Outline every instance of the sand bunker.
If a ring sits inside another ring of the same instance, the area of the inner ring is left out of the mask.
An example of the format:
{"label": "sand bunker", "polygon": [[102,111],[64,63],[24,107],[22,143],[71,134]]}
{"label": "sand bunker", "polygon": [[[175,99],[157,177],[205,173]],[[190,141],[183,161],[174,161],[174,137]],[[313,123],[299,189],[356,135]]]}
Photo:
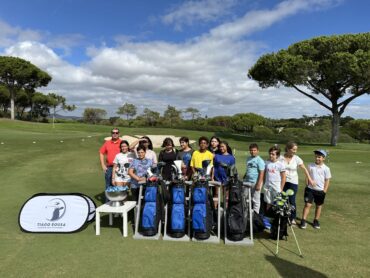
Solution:
{"label": "sand bunker", "polygon": [[[154,148],[161,148],[163,141],[167,137],[172,139],[175,145],[176,146],[180,146],[179,139],[181,138],[171,135],[146,135],[147,136],[151,139]],[[127,140],[129,143],[130,144],[132,143],[139,138],[140,138],[145,135],[135,135],[135,136],[136,137],[132,136],[125,135],[120,138],[123,140]],[[112,140],[110,136],[105,138],[106,142],[108,140]],[[192,144],[196,141],[194,140],[190,140],[190,144]]]}

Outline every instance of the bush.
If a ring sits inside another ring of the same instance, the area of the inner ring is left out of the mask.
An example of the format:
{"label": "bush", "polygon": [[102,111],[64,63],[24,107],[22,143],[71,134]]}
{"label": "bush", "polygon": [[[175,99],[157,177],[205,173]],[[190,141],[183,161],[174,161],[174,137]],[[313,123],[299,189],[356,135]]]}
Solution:
{"label": "bush", "polygon": [[265,140],[269,139],[273,139],[275,137],[274,133],[270,128],[263,126],[258,126],[254,128],[253,135],[256,139],[265,139]]}

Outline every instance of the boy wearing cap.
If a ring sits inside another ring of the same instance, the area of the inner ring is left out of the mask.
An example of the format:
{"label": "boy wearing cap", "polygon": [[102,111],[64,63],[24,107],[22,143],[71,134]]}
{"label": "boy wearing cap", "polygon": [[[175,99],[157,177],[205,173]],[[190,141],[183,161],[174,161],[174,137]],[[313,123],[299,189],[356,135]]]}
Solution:
{"label": "boy wearing cap", "polygon": [[306,220],[313,202],[314,201],[316,205],[315,213],[315,217],[313,223],[313,227],[320,230],[320,225],[319,220],[321,213],[322,206],[324,203],[326,193],[328,189],[331,176],[330,168],[325,165],[324,163],[327,153],[325,150],[320,149],[314,151],[315,157],[315,163],[311,163],[308,167],[308,171],[313,182],[311,185],[306,179],[307,187],[306,185],[304,196],[305,206],[303,210],[303,213],[300,227],[303,229],[307,228]]}

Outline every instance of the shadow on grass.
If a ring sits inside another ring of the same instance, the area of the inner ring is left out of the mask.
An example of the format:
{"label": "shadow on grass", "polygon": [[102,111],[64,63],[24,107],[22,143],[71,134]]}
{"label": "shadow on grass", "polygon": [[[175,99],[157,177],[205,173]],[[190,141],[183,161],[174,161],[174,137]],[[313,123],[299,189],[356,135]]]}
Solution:
{"label": "shadow on grass", "polygon": [[[257,241],[270,253],[275,256],[276,256],[275,252],[276,252],[277,241],[276,240],[272,240],[270,236],[270,233],[264,232],[254,235],[254,236]],[[296,251],[293,251],[285,247],[283,244],[290,239],[294,241],[294,239],[293,235],[286,239],[282,240],[279,241],[279,248],[280,250],[284,250],[288,252],[296,255],[300,257],[301,257],[297,247]],[[292,233],[288,234],[291,235],[291,234]]]}
{"label": "shadow on grass", "polygon": [[281,277],[318,277],[316,278],[323,277],[328,277],[322,273],[304,266],[299,265],[275,256],[271,256],[265,255],[265,259],[269,262],[274,266]]}

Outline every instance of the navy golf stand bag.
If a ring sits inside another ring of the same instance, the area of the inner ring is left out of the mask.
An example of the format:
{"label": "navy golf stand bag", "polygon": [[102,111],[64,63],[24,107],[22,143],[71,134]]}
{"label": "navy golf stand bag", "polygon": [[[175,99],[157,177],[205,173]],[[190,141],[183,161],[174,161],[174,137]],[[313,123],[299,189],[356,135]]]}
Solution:
{"label": "navy golf stand bag", "polygon": [[168,185],[169,190],[170,194],[169,199],[165,208],[166,215],[165,222],[165,227],[164,231],[163,240],[182,241],[190,241],[190,214],[189,205],[191,196],[190,189],[188,195],[190,196],[186,196],[186,185],[191,185],[192,182],[185,181],[181,170],[182,160],[177,160],[173,162],[172,169],[172,181]]}
{"label": "navy golf stand bag", "polygon": [[209,161],[203,161],[203,169],[198,169],[198,174],[195,180],[192,192],[192,223],[193,237],[197,240],[205,240],[209,239],[211,234],[213,223],[213,200],[209,188],[209,176],[211,168],[207,165],[209,165]]}
{"label": "navy golf stand bag", "polygon": [[186,233],[186,212],[187,212],[185,204],[185,185],[183,181],[179,181],[177,182],[173,182],[170,186],[170,200],[168,204],[168,215],[167,232],[171,237],[175,238],[179,238],[183,237]]}
{"label": "navy golf stand bag", "polygon": [[140,186],[138,205],[138,209],[136,217],[135,226],[135,232],[134,239],[139,239],[148,238],[159,239],[161,232],[161,224],[164,218],[165,193],[163,189],[164,187],[161,177],[160,177],[158,168],[163,166],[159,164],[156,169],[151,169],[155,171],[155,175],[150,169],[148,172],[147,180],[146,184]]}

